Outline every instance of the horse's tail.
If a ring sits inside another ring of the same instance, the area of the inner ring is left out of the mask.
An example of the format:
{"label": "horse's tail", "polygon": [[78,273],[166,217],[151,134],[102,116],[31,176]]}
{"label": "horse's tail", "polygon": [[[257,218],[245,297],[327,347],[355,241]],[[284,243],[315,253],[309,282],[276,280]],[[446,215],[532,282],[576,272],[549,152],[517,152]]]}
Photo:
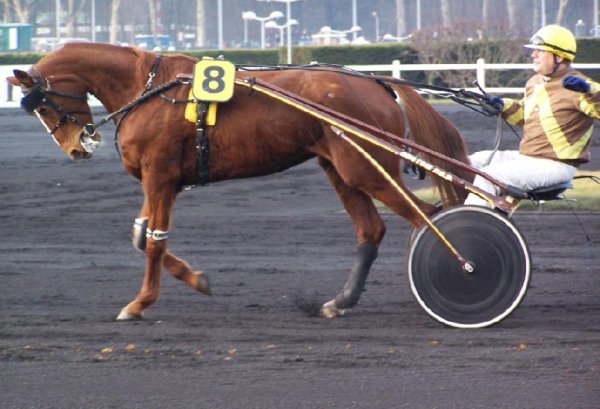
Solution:
{"label": "horse's tail", "polygon": [[[392,84],[393,88],[398,94],[403,102],[402,107],[408,119],[410,130],[409,136],[416,143],[437,152],[465,163],[469,163],[467,149],[461,134],[455,126],[438,112],[422,97],[413,89],[409,87]],[[436,176],[432,176],[433,184],[439,192],[445,206],[456,205],[462,203],[466,197],[467,193],[463,188],[454,185]],[[423,158],[433,164],[466,180],[471,180],[472,176],[469,172],[442,160],[430,157],[430,155],[422,154]]]}

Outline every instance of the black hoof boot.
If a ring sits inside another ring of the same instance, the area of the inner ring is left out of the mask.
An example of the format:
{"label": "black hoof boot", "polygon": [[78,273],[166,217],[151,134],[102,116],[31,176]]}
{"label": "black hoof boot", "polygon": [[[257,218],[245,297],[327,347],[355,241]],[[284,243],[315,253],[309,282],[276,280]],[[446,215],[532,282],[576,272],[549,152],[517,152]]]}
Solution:
{"label": "black hoof boot", "polygon": [[376,258],[378,253],[377,247],[375,245],[368,243],[363,243],[358,246],[358,251],[357,262],[353,268],[345,285],[341,293],[336,296],[335,301],[335,306],[340,309],[344,309],[351,308],[356,305],[364,288],[365,283],[372,264]]}

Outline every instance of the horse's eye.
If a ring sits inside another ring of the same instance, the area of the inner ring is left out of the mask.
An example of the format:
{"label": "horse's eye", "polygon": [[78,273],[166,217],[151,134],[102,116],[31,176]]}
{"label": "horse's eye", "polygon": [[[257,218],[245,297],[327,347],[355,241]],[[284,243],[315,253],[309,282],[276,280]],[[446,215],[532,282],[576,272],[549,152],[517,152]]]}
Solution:
{"label": "horse's eye", "polygon": [[40,115],[44,115],[47,114],[47,107],[45,106],[41,106],[41,107],[37,109],[37,110]]}

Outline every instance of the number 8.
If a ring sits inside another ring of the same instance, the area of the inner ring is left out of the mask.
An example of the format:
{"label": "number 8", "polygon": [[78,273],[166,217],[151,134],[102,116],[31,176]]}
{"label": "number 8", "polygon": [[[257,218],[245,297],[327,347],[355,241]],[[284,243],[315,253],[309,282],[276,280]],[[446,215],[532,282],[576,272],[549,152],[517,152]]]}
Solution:
{"label": "number 8", "polygon": [[235,84],[235,66],[230,62],[223,60],[204,59],[195,64],[192,85],[192,94],[195,99],[206,102],[225,102],[232,98]]}
{"label": "number 8", "polygon": [[210,93],[219,93],[223,91],[225,87],[225,83],[223,79],[225,75],[225,71],[222,67],[218,66],[207,66],[204,71],[204,79],[202,82],[202,88],[205,92]]}

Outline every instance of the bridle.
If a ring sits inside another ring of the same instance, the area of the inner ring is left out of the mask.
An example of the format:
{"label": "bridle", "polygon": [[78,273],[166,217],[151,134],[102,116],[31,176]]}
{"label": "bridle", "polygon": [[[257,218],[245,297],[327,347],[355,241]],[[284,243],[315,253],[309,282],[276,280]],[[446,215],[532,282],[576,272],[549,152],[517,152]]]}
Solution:
{"label": "bridle", "polygon": [[59,118],[52,128],[48,128],[48,132],[52,135],[63,125],[68,122],[75,123],[81,127],[86,135],[92,137],[96,132],[96,126],[92,123],[86,123],[77,118],[75,115],[82,114],[89,114],[89,111],[69,111],[62,105],[55,101],[51,96],[57,96],[65,98],[83,101],[87,101],[87,95],[79,95],[55,90],[51,88],[48,80],[46,80],[47,86],[43,86],[44,82],[41,76],[34,77],[34,85],[28,89],[24,90],[24,96],[21,100],[21,107],[27,112],[31,114],[40,115],[38,111],[42,106],[48,106],[54,110],[59,116]]}
{"label": "bridle", "polygon": [[[115,145],[120,155],[117,138],[119,126],[124,117],[136,106],[159,94],[178,85],[187,84],[191,82],[184,78],[179,78],[157,86],[153,87],[153,81],[162,56],[158,54],[148,74],[148,79],[140,95],[117,110],[104,116],[98,123],[86,123],[78,119],[75,115],[80,114],[89,114],[85,111],[68,111],[61,105],[52,99],[51,96],[59,96],[65,98],[86,101],[88,95],[80,95],[59,91],[52,89],[48,80],[43,78],[41,74],[35,70],[34,83],[32,87],[23,90],[25,95],[21,100],[21,107],[27,112],[40,117],[38,109],[44,105],[48,105],[61,116],[52,129],[48,128],[48,132],[52,135],[63,125],[68,121],[76,124],[82,127],[84,135],[89,141],[96,134],[96,130],[116,117],[120,116],[115,134]],[[170,101],[173,103],[180,101]],[[84,146],[87,152],[89,150]],[[48,85],[44,86],[44,82]],[[191,102],[186,100],[184,102]]]}

